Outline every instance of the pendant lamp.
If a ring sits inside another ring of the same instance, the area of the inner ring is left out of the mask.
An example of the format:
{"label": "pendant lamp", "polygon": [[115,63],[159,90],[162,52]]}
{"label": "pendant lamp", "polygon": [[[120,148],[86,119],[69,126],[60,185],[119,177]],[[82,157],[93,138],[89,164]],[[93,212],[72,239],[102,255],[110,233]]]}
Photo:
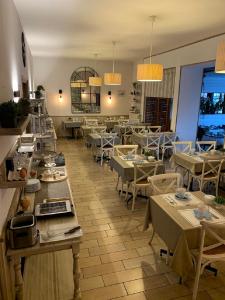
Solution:
{"label": "pendant lamp", "polygon": [[83,80],[79,80],[71,82],[71,87],[79,88],[83,88],[87,87],[87,83]]}
{"label": "pendant lamp", "polygon": [[[89,77],[89,86],[101,86],[102,84],[102,78],[97,76],[91,76],[93,77]],[[97,60],[98,54],[96,54],[98,53],[94,54],[95,58],[95,64],[97,67]]]}
{"label": "pendant lamp", "polygon": [[218,45],[217,50],[216,59],[215,72],[218,73],[225,73],[225,41],[221,41]]}
{"label": "pendant lamp", "polygon": [[156,16],[151,16],[152,25],[151,38],[150,53],[149,60],[149,64],[138,64],[137,67],[137,81],[147,82],[150,81],[162,81],[163,77],[163,66],[160,64],[152,64],[152,60],[153,40],[153,29],[156,18]]}
{"label": "pendant lamp", "polygon": [[115,70],[115,48],[116,42],[113,41],[112,44],[113,42],[113,68],[112,73],[105,73],[104,76],[104,84],[107,85],[121,85],[122,78],[120,73],[116,73],[114,72]]}

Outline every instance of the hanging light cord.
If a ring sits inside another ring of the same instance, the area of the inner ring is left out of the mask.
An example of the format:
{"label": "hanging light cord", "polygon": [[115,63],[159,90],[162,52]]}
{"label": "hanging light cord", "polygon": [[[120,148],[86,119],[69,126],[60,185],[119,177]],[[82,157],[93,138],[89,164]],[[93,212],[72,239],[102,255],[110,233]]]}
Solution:
{"label": "hanging light cord", "polygon": [[95,58],[95,70],[94,77],[98,77],[96,75],[97,63],[98,57],[98,53],[96,53],[94,54]]}
{"label": "hanging light cord", "polygon": [[156,17],[154,16],[152,16],[150,17],[152,21],[151,32],[150,41],[151,39],[150,50],[150,56],[149,57],[150,63],[151,65],[152,58],[153,44],[153,30]]}
{"label": "hanging light cord", "polygon": [[116,42],[115,41],[111,42],[113,43],[113,72],[114,74],[115,66],[115,48]]}

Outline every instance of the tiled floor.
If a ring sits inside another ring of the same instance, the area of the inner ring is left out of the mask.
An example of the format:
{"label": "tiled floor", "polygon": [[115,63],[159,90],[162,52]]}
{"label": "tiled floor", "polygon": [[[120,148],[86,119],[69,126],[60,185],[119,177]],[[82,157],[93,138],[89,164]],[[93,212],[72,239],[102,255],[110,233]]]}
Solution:
{"label": "tiled floor", "polygon": [[[82,300],[122,299],[127,300],[141,300],[148,299],[153,300],[170,299],[191,300],[193,280],[189,279],[185,284],[179,286],[177,277],[159,256],[159,249],[162,244],[158,237],[154,238],[152,247],[148,246],[150,231],[142,232],[145,207],[145,200],[138,200],[135,212],[127,209],[124,199],[120,197],[115,189],[116,183],[116,174],[112,172],[107,164],[101,166],[93,160],[90,149],[85,148],[82,140],[68,140],[64,139],[58,141],[58,150],[65,154],[67,166],[79,220],[84,232],[83,242],[81,246],[80,260]],[[213,299],[218,300],[225,300],[225,266],[219,266],[223,269],[216,278],[210,274],[204,275],[201,280],[198,299],[205,300]]]}

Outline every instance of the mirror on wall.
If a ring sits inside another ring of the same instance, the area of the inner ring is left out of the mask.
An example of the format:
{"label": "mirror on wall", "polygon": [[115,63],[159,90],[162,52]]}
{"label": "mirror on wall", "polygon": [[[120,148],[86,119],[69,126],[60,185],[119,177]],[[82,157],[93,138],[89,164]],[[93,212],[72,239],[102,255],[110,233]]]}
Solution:
{"label": "mirror on wall", "polygon": [[76,114],[83,113],[100,113],[100,87],[98,86],[90,86],[89,83],[89,77],[99,76],[97,72],[93,69],[89,67],[80,67],[73,72],[71,76],[70,82],[71,94],[71,109],[72,113]]}

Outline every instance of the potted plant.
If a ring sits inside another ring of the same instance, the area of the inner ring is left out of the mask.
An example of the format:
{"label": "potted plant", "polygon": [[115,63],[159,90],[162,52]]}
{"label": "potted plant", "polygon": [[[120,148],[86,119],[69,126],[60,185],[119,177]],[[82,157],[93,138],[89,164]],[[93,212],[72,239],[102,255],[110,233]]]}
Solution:
{"label": "potted plant", "polygon": [[144,155],[146,159],[147,160],[151,160],[149,159],[154,160],[155,159],[153,151],[149,150],[144,150]]}
{"label": "potted plant", "polygon": [[16,128],[17,126],[17,104],[11,100],[10,101],[1,103],[0,108],[0,120],[2,128]]}
{"label": "potted plant", "polygon": [[21,98],[18,103],[18,105],[17,114],[22,117],[25,116],[27,116],[30,112],[30,101],[27,99],[23,99]]}
{"label": "potted plant", "polygon": [[35,98],[37,99],[39,99],[45,96],[44,95],[45,90],[43,86],[42,85],[38,85],[37,88],[38,89],[34,92],[35,94]]}
{"label": "potted plant", "polygon": [[37,90],[35,92],[34,90],[35,97],[36,99],[40,99],[42,95],[41,91]]}
{"label": "potted plant", "polygon": [[221,196],[216,196],[214,200],[215,204],[221,206],[219,205],[224,205],[225,203],[225,198]]}

